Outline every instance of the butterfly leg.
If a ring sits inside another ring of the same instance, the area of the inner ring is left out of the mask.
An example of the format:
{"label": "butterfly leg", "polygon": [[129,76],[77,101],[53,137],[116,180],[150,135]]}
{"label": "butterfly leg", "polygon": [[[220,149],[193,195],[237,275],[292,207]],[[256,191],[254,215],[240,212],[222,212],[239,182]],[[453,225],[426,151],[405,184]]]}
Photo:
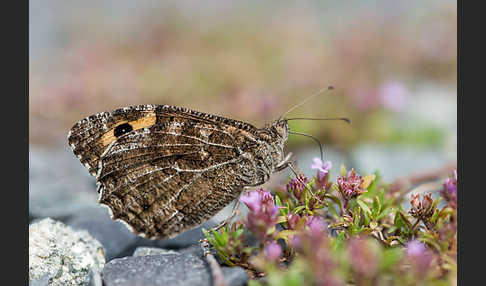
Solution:
{"label": "butterfly leg", "polygon": [[238,212],[240,201],[239,197],[240,198],[242,194],[246,192],[246,187],[245,187],[241,194],[238,197],[233,207],[231,215],[220,223],[213,229],[217,230],[226,225],[235,217]]}
{"label": "butterfly leg", "polygon": [[290,151],[286,156],[275,168],[275,172],[278,172],[288,167],[288,166],[290,162],[290,157],[293,155]]}
{"label": "butterfly leg", "polygon": [[224,220],[215,227],[214,226],[214,230],[217,230],[225,226],[226,225],[234,218],[238,211],[237,210],[239,206],[239,198],[234,205],[231,215]]}
{"label": "butterfly leg", "polygon": [[275,170],[278,171],[280,171],[288,167],[289,167],[296,177],[299,182],[305,186],[305,187],[310,193],[313,197],[315,199],[320,203],[323,203],[314,193],[300,178],[298,173],[294,167],[291,161],[289,161],[289,159],[292,154],[293,153],[289,153],[282,162],[278,164]]}

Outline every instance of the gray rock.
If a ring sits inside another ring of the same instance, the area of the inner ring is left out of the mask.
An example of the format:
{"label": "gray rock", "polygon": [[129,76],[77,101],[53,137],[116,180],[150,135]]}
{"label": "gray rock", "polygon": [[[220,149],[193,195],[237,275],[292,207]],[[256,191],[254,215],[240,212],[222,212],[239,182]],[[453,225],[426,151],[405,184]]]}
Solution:
{"label": "gray rock", "polygon": [[239,267],[222,267],[222,271],[226,281],[227,285],[236,286],[240,286],[247,285],[247,284],[249,277],[247,273],[243,268]]}
{"label": "gray rock", "polygon": [[142,256],[151,255],[170,254],[179,254],[179,252],[173,250],[169,250],[161,248],[149,247],[137,247],[133,254],[133,256]]}
{"label": "gray rock", "polygon": [[100,243],[89,235],[86,231],[75,231],[62,223],[48,218],[29,225],[29,280],[32,285],[43,285],[47,278],[48,285],[87,285],[90,281],[90,277],[95,277],[97,272],[99,274],[105,263],[104,255],[104,251]]}
{"label": "gray rock", "polygon": [[199,245],[199,240],[204,237],[201,228],[209,229],[217,224],[209,221],[198,227],[187,231],[171,239],[161,240],[146,239],[133,233],[121,222],[112,220],[107,207],[99,205],[91,205],[77,211],[72,216],[66,223],[76,229],[82,229],[87,231],[102,244],[105,249],[105,257],[108,262],[114,258],[118,258],[132,255],[137,247],[151,247],[169,249],[182,249],[194,245]]}
{"label": "gray rock", "polygon": [[105,249],[105,258],[108,261],[116,257],[121,257],[129,255],[133,252],[132,248],[134,248],[139,238],[133,233],[121,222],[112,220],[110,216],[109,211],[106,207],[97,204],[93,204],[77,211],[73,215],[66,223],[76,229],[82,229],[87,231],[102,244]]}
{"label": "gray rock", "polygon": [[199,240],[206,237],[202,232],[202,228],[209,229],[218,225],[214,221],[210,220],[197,227],[184,232],[173,238],[164,240],[152,240],[144,239],[138,242],[138,246],[150,246],[162,248],[176,249],[180,249],[189,247],[196,244],[199,245]]}
{"label": "gray rock", "polygon": [[65,222],[69,216],[83,208],[87,204],[97,203],[98,196],[96,189],[95,178],[90,175],[87,170],[79,161],[68,147],[61,149],[52,150],[46,149],[40,149],[31,145],[29,148],[29,219],[50,217]]}
{"label": "gray rock", "polygon": [[[120,286],[131,285],[129,286],[182,285],[208,286],[213,284],[210,270],[203,258],[193,254],[163,254],[161,255],[155,255],[128,257],[114,259],[106,264],[102,274],[104,285],[109,286]],[[245,285],[248,279],[246,272],[242,268],[236,267],[223,267],[223,274],[228,285]]]}
{"label": "gray rock", "polygon": [[349,169],[353,167],[362,175],[370,174],[378,170],[386,183],[405,175],[414,174],[442,167],[447,164],[454,162],[456,158],[451,157],[440,150],[429,148],[422,148],[411,146],[404,146],[396,145],[392,146],[373,144],[363,144],[352,150],[352,165],[345,166]]}
{"label": "gray rock", "polygon": [[49,280],[49,274],[46,274],[36,279],[29,281],[29,286],[48,286]]}

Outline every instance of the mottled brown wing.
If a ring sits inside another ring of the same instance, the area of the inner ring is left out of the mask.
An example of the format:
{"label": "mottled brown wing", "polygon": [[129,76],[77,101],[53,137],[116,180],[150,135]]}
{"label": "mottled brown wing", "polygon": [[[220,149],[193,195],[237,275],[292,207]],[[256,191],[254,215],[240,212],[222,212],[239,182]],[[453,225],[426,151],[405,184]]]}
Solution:
{"label": "mottled brown wing", "polygon": [[127,223],[133,231],[151,238],[160,238],[171,237],[185,230],[198,225],[211,217],[239,195],[245,183],[245,175],[240,171],[242,165],[249,164],[240,156],[241,148],[255,143],[254,127],[240,122],[177,107],[165,106],[143,105],[97,114],[81,121],[72,128],[68,139],[74,152],[89,169],[91,174],[96,174],[100,193],[100,203],[107,205],[111,209],[114,219],[119,219]]}

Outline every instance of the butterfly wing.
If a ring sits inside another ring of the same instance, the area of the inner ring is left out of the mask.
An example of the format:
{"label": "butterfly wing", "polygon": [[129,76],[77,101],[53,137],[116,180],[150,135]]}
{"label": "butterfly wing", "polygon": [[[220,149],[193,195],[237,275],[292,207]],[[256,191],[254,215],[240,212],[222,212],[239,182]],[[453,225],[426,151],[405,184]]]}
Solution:
{"label": "butterfly wing", "polygon": [[[107,205],[111,210],[114,219],[119,219],[127,223],[134,232],[153,238],[171,237],[185,230],[198,225],[210,218],[238,196],[246,182],[251,178],[251,163],[241,156],[240,146],[248,147],[256,142],[251,125],[178,107],[147,105],[143,105],[98,114],[80,121],[71,130],[68,141],[81,162],[87,166],[91,174],[96,175],[100,193],[100,203]],[[248,172],[241,172],[241,167],[246,165]]]}

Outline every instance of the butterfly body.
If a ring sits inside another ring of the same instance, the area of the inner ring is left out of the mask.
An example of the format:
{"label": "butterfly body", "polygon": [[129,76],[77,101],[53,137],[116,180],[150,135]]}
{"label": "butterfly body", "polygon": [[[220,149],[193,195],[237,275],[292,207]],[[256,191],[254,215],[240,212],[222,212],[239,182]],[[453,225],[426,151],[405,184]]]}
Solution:
{"label": "butterfly body", "polygon": [[80,121],[73,126],[68,135],[68,141],[74,153],[96,178],[100,195],[99,202],[109,207],[113,218],[126,222],[134,232],[149,238],[167,238],[203,223],[239,196],[244,187],[260,185],[268,181],[272,173],[278,170],[284,160],[284,146],[289,133],[287,122],[283,119],[263,128],[257,128],[250,124],[239,121],[175,106],[159,105],[138,105],[95,114]]}

